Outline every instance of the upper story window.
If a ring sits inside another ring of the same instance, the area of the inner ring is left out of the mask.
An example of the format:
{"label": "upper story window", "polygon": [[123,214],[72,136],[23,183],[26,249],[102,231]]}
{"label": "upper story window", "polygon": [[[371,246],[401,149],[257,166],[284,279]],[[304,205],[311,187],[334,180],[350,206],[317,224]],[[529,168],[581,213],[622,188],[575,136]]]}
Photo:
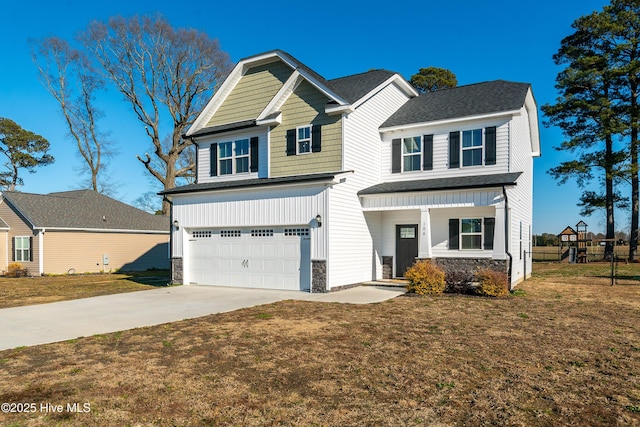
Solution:
{"label": "upper story window", "polygon": [[311,152],[312,144],[311,131],[313,127],[310,126],[297,127],[297,138],[296,140],[297,154],[309,153]]}
{"label": "upper story window", "polygon": [[287,130],[286,135],[286,152],[287,156],[292,156],[301,154],[321,152],[321,138],[322,134],[321,129],[321,125],[305,125],[296,128]]}
{"label": "upper story window", "polygon": [[218,176],[256,172],[258,171],[258,137],[244,138],[231,141],[226,141],[212,144],[210,147],[210,176]]}
{"label": "upper story window", "polygon": [[482,165],[483,157],[483,133],[482,129],[475,129],[462,132],[462,166],[477,166]]}
{"label": "upper story window", "polygon": [[414,171],[421,170],[421,159],[422,155],[421,144],[421,137],[410,137],[408,138],[404,138],[402,146],[403,148],[403,171]]}
{"label": "upper story window", "polygon": [[409,172],[414,171],[429,170],[433,170],[433,135],[425,135],[421,136],[417,136],[394,139],[392,141],[392,173]]}
{"label": "upper story window", "polygon": [[[450,132],[449,137],[449,168],[453,168],[488,165],[496,165],[496,127],[488,127],[483,129],[478,129]],[[462,133],[462,144],[460,140]],[[462,155],[462,163],[460,158]]]}

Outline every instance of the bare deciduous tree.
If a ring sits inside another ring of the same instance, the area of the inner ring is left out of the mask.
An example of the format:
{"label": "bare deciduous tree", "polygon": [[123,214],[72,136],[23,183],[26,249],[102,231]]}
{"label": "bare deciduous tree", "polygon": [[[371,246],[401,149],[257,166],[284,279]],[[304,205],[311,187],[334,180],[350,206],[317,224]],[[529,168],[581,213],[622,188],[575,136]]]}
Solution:
{"label": "bare deciduous tree", "polygon": [[[98,21],[92,22],[82,37],[86,49],[94,54],[110,79],[130,103],[137,117],[144,125],[153,147],[155,159],[148,154],[138,157],[152,176],[159,181],[164,189],[175,188],[177,178],[193,174],[194,163],[180,164],[179,160],[187,148],[192,146],[192,142],[181,137],[193,122],[219,84],[231,68],[229,57],[220,47],[218,41],[201,32],[190,29],[174,29],[163,17],[152,17],[113,17],[106,23]],[[170,133],[169,144],[163,144],[162,133]],[[163,213],[167,214],[169,210],[168,202],[163,202]],[[158,166],[158,159],[162,166]]]}
{"label": "bare deciduous tree", "polygon": [[109,185],[104,179],[100,179],[100,173],[106,168],[106,159],[111,156],[113,152],[107,139],[107,134],[98,131],[97,121],[102,115],[101,111],[95,106],[95,93],[104,87],[104,83],[84,53],[71,47],[68,42],[56,37],[50,37],[40,40],[32,41],[32,57],[39,71],[40,79],[48,91],[56,100],[59,104],[71,136],[77,146],[78,152],[83,160],[83,165],[82,169],[90,174],[91,188],[95,191],[104,192],[109,190]]}

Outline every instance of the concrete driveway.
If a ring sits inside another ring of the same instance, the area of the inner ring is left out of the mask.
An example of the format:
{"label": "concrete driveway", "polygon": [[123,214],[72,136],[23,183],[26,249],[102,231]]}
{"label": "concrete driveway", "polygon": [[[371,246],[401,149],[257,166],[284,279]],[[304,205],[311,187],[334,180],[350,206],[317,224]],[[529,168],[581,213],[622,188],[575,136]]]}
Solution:
{"label": "concrete driveway", "polygon": [[183,320],[285,300],[297,300],[362,304],[384,301],[404,293],[404,289],[367,286],[363,286],[332,293],[316,294],[301,292],[189,285],[82,299],[30,306],[0,309],[0,350],[63,341],[75,338]]}

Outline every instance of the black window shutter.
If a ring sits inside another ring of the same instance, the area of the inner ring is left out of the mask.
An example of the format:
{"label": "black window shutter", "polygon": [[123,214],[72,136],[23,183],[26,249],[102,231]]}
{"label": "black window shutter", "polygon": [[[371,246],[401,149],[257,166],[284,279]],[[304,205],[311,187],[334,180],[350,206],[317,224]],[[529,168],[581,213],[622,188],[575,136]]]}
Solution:
{"label": "black window shutter", "polygon": [[16,246],[15,237],[13,237],[12,240],[12,261],[16,261]]}
{"label": "black window shutter", "polygon": [[495,225],[495,218],[484,218],[484,250],[492,250],[493,248],[494,235]]}
{"label": "black window shutter", "polygon": [[392,139],[392,173],[401,173],[401,139]]}
{"label": "black window shutter", "polygon": [[485,165],[496,165],[496,127],[487,127],[485,130],[485,144],[486,150]]}
{"label": "black window shutter", "polygon": [[320,152],[321,150],[321,125],[313,125],[312,128],[312,138],[311,151],[314,152]]}
{"label": "black window shutter", "polygon": [[294,129],[289,129],[286,133],[286,152],[287,156],[295,155],[296,153],[296,130]]}
{"label": "black window shutter", "polygon": [[459,249],[459,219],[449,219],[449,249]]}
{"label": "black window shutter", "polygon": [[30,237],[29,240],[29,246],[30,262],[33,262],[33,251],[34,253],[33,246],[33,237]]}
{"label": "black window shutter", "polygon": [[258,154],[258,137],[252,137],[250,140],[250,171],[253,172],[257,172],[258,170],[259,159]]}
{"label": "black window shutter", "polygon": [[433,170],[433,135],[423,135],[423,170]]}
{"label": "black window shutter", "polygon": [[451,132],[449,136],[449,168],[460,168],[460,131],[457,132]]}
{"label": "black window shutter", "polygon": [[217,143],[215,143],[210,145],[210,176],[216,176],[218,175],[217,168],[218,159],[217,150]]}

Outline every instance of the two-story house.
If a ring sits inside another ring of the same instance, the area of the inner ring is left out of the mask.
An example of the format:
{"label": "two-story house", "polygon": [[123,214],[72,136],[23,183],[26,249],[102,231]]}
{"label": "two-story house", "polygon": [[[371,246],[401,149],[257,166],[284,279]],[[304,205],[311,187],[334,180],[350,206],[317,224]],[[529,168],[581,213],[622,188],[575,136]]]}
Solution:
{"label": "two-story house", "polygon": [[490,267],[508,272],[512,285],[524,279],[530,259],[533,158],[540,154],[536,104],[529,84],[500,81],[488,82],[419,95],[400,74],[380,69],[328,81],[285,52],[273,51],[240,60],[186,134],[197,146],[197,182],[161,193],[172,202],[172,273],[174,282],[324,292],[375,279],[400,277],[417,258],[430,258],[448,270],[472,270],[478,267]]}

